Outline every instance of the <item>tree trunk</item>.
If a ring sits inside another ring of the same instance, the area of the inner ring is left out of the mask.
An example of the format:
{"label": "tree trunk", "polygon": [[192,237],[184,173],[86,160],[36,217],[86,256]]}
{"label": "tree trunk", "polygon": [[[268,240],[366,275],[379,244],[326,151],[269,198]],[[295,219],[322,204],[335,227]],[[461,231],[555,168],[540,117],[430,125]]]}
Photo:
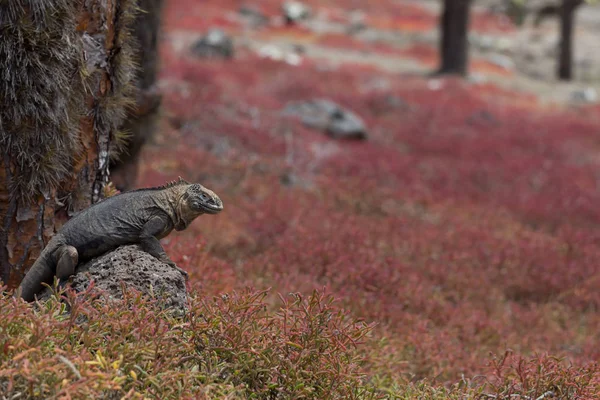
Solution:
{"label": "tree trunk", "polygon": [[109,177],[108,164],[111,142],[125,115],[125,107],[132,103],[133,87],[131,83],[133,64],[128,28],[131,24],[135,5],[133,0],[47,0],[43,1],[11,0],[0,4],[0,134],[0,279],[10,288],[16,287],[43,247],[56,231],[70,216],[102,198]]}
{"label": "tree trunk", "polygon": [[132,189],[135,185],[138,173],[140,152],[142,147],[152,136],[156,128],[161,100],[161,96],[155,85],[158,67],[158,37],[160,29],[161,15],[163,0],[141,0],[138,4],[143,11],[137,14],[134,33],[137,43],[136,59],[140,66],[135,80],[138,91],[135,109],[130,111],[125,124],[122,129],[127,135],[121,155],[111,160],[111,179],[117,189],[123,191]]}
{"label": "tree trunk", "polygon": [[573,47],[572,49],[575,11],[578,6],[582,4],[582,0],[563,0],[560,10],[561,31],[560,40],[558,74],[558,78],[562,80],[570,80],[573,78],[572,65],[572,61]]}
{"label": "tree trunk", "polygon": [[463,76],[467,74],[468,66],[468,34],[470,15],[470,10],[471,0],[444,0],[444,8],[440,20],[440,33],[441,37],[440,44],[441,65],[438,72],[442,74],[457,74]]}

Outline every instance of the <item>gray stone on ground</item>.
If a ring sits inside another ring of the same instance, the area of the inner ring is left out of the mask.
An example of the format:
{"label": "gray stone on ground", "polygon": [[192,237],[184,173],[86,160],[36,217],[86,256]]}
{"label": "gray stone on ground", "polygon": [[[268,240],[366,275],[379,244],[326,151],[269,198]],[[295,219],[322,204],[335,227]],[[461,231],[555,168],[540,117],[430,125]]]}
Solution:
{"label": "gray stone on ground", "polygon": [[359,10],[355,10],[349,13],[349,23],[346,29],[346,33],[353,35],[361,32],[367,29],[368,27],[365,21],[366,19],[366,14]]}
{"label": "gray stone on ground", "polygon": [[[94,280],[94,289],[98,289],[106,293],[110,298],[119,299],[123,298],[121,281],[128,288],[133,288],[143,293],[163,299],[162,307],[185,311],[187,295],[184,276],[174,268],[158,260],[151,255],[143,251],[136,245],[126,245],[116,249],[77,267],[75,275],[70,278],[70,286],[77,292],[85,291]],[[42,300],[51,296],[50,289],[46,289],[37,297]]]}
{"label": "gray stone on ground", "polygon": [[265,25],[269,23],[269,18],[264,14],[257,8],[253,6],[247,5],[242,5],[238,11],[242,18],[246,23],[252,27],[259,27]]}
{"label": "gray stone on ground", "polygon": [[407,111],[413,108],[403,99],[403,98],[393,94],[386,94],[378,96],[374,96],[369,103],[369,107],[372,112],[376,114],[394,112],[403,111]]}
{"label": "gray stone on ground", "polygon": [[571,97],[571,101],[575,103],[596,103],[599,99],[598,93],[593,87],[589,87],[584,89],[579,89],[572,92]]}
{"label": "gray stone on ground", "polygon": [[287,23],[290,24],[309,18],[311,15],[311,11],[310,7],[301,2],[297,1],[286,1],[282,6],[282,10]]}
{"label": "gray stone on ground", "polygon": [[232,38],[226,33],[219,29],[211,29],[192,46],[191,52],[196,56],[202,58],[215,58],[228,59],[233,57],[234,50]]}
{"label": "gray stone on ground", "polygon": [[477,124],[490,125],[495,126],[500,124],[500,122],[493,113],[487,110],[478,110],[467,117],[466,122],[470,125],[479,125]]}
{"label": "gray stone on ground", "polygon": [[344,139],[366,139],[367,133],[365,125],[362,119],[354,113],[327,99],[315,99],[307,101],[293,102],[288,104],[283,111],[283,115],[299,118],[306,126],[321,130],[333,138]]}

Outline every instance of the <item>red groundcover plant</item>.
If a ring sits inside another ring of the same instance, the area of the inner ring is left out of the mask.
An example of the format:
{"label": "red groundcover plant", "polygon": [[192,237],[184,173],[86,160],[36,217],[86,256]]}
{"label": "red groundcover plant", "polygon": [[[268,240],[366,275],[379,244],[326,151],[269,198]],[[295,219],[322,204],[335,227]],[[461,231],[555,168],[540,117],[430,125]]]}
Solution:
{"label": "red groundcover plant", "polygon": [[[355,36],[347,40],[301,26],[264,27],[248,31],[236,17],[239,1],[167,1],[160,84],[165,99],[161,128],[143,155],[139,186],[156,186],[179,176],[211,186],[225,202],[225,212],[164,239],[166,252],[190,274],[192,300],[188,317],[176,317],[132,293],[123,304],[105,304],[70,298],[71,315],[56,300],[38,310],[7,297],[0,298],[0,394],[36,397],[86,398],[265,398],[532,399],[599,399],[600,323],[600,193],[598,189],[600,108],[547,105],[535,95],[494,84],[402,74],[388,67],[402,57],[427,61],[434,52],[426,44],[398,47],[387,42],[368,43]],[[361,116],[369,130],[368,140],[359,142],[336,141],[281,114],[288,102],[326,97]],[[410,17],[421,30],[436,22],[426,9],[400,1],[361,2],[369,29],[400,30]],[[252,40],[241,40],[233,60],[199,60],[188,54],[195,38],[215,26]],[[285,40],[308,49],[297,66],[259,56],[257,47],[272,40],[276,45]],[[307,1],[321,17],[344,21],[351,0]],[[492,15],[475,16],[476,30],[503,31]],[[268,0],[257,5],[268,17],[277,17],[281,2]],[[380,57],[362,56],[362,49]]]}
{"label": "red groundcover plant", "polygon": [[135,292],[126,293],[124,301],[112,301],[97,296],[92,300],[89,292],[78,295],[60,293],[38,308],[4,295],[0,299],[0,311],[4,317],[0,322],[0,390],[6,398],[156,398],[164,399],[193,398],[255,398],[260,399],[289,398],[340,399],[425,398],[548,398],[575,399],[594,398],[600,388],[597,366],[575,368],[550,357],[521,358],[508,353],[492,362],[488,379],[465,379],[449,388],[431,386],[423,382],[414,384],[400,380],[387,381],[367,368],[372,354],[367,350],[374,345],[368,334],[373,327],[353,319],[334,305],[332,297],[317,291],[306,297],[296,293],[280,298],[277,307],[266,301],[267,291],[247,291],[208,298],[192,296],[185,315],[161,308],[160,298],[149,299]]}
{"label": "red groundcover plant", "polygon": [[346,314],[332,305],[333,299],[317,291],[307,297],[297,294],[280,298],[280,306],[269,312],[265,299],[267,292],[244,291],[211,298],[192,297],[188,311],[182,316],[160,308],[160,299],[148,299],[135,292],[127,293],[123,302],[83,299],[89,292],[82,295],[67,294],[60,303],[56,297],[38,309],[5,295],[0,300],[0,312],[3,317],[0,323],[0,392],[7,398],[136,398],[140,396],[164,399],[197,396],[208,398],[238,397],[267,398],[376,398],[375,390],[364,383],[364,374],[360,368],[363,359],[356,349],[371,329],[369,325],[353,320]]}

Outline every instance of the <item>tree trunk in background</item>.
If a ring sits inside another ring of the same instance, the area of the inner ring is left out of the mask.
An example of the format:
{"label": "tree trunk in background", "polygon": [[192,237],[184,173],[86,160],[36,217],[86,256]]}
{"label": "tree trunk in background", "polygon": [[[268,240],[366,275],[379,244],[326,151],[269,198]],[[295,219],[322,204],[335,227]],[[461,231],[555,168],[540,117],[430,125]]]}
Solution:
{"label": "tree trunk in background", "polygon": [[573,40],[574,20],[576,8],[582,4],[582,0],[563,0],[560,10],[561,32],[560,37],[558,74],[558,78],[562,80],[570,80],[573,78],[572,65],[573,45],[572,47]]}
{"label": "tree trunk in background", "polygon": [[441,37],[440,44],[441,65],[438,72],[442,74],[451,74],[466,75],[468,68],[468,35],[471,0],[444,0],[444,8],[440,20],[440,33]]}
{"label": "tree trunk in background", "polygon": [[0,175],[0,279],[10,288],[15,288],[49,239],[68,218],[101,198],[108,180],[108,161],[111,143],[126,114],[125,107],[133,102],[133,62],[128,29],[134,17],[135,3],[131,0],[91,0],[83,2],[76,0],[11,0],[0,4]]}
{"label": "tree trunk in background", "polygon": [[136,51],[136,58],[141,68],[137,71],[136,82],[138,92],[136,108],[129,113],[126,123],[122,128],[127,137],[121,157],[111,160],[111,179],[117,189],[124,191],[134,188],[138,173],[140,149],[152,136],[156,128],[159,112],[161,97],[155,85],[158,67],[158,37],[159,33],[163,0],[143,0],[138,2],[139,6],[143,11],[136,16],[134,35],[137,42]]}

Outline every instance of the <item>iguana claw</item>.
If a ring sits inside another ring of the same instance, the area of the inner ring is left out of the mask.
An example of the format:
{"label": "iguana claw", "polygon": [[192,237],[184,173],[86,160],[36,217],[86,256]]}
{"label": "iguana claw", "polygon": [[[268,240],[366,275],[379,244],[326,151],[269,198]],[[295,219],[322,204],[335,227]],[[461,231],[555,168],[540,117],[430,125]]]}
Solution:
{"label": "iguana claw", "polygon": [[168,264],[182,274],[187,282],[189,279],[189,275],[186,271],[179,267],[173,262],[172,261],[167,263]]}

